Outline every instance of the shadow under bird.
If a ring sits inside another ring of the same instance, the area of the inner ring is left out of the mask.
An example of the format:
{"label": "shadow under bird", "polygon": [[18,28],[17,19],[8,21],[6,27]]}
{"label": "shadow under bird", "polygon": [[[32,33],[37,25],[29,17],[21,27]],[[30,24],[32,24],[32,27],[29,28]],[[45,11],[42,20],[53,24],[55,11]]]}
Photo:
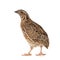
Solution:
{"label": "shadow under bird", "polygon": [[37,46],[40,46],[41,49],[39,54],[36,54],[37,56],[46,55],[42,53],[42,48],[43,46],[47,48],[49,47],[49,39],[47,34],[41,26],[35,22],[31,20],[31,19],[26,11],[21,9],[22,10],[18,10],[14,12],[17,13],[18,13],[21,19],[21,26],[23,34],[29,44],[30,48],[30,51],[27,53],[23,54],[23,56],[31,56],[33,54],[30,53],[33,48]]}

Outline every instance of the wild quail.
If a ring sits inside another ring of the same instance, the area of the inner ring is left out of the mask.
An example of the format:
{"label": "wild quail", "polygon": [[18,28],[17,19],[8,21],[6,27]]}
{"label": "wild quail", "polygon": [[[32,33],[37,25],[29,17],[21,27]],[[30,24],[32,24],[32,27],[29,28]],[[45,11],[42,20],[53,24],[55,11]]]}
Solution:
{"label": "wild quail", "polygon": [[41,49],[39,54],[35,54],[38,56],[42,55],[46,55],[42,53],[42,48],[44,45],[47,49],[49,45],[49,39],[47,34],[42,27],[30,19],[30,18],[27,12],[21,9],[22,10],[18,10],[14,12],[17,13],[18,13],[21,18],[21,25],[22,31],[24,35],[24,36],[29,44],[30,46],[30,51],[22,56],[30,56],[32,54],[30,53],[33,48],[37,46],[40,46]]}

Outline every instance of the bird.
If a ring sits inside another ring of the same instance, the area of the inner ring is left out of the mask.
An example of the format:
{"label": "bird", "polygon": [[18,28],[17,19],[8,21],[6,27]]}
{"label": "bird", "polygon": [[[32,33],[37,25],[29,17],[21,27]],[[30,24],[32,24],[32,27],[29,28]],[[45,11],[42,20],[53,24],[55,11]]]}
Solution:
{"label": "bird", "polygon": [[22,9],[18,9],[20,10],[16,10],[15,13],[16,13],[20,16],[21,22],[20,21],[20,26],[22,30],[22,32],[24,36],[30,47],[30,48],[29,52],[22,55],[23,56],[31,56],[32,55],[31,52],[33,48],[39,46],[40,47],[40,51],[37,55],[36,53],[36,56],[40,56],[47,55],[42,52],[42,48],[43,46],[47,48],[48,50],[49,44],[49,39],[48,35],[42,27],[37,23],[32,20],[27,12],[28,11],[26,11]]}

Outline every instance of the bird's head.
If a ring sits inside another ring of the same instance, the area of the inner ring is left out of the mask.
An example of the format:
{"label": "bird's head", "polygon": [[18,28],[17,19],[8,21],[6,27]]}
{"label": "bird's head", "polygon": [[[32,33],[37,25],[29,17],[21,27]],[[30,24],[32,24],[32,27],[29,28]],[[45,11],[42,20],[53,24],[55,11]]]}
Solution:
{"label": "bird's head", "polygon": [[20,9],[22,10],[18,10],[14,12],[18,14],[19,14],[22,19],[27,18],[28,18],[28,13],[24,10]]}

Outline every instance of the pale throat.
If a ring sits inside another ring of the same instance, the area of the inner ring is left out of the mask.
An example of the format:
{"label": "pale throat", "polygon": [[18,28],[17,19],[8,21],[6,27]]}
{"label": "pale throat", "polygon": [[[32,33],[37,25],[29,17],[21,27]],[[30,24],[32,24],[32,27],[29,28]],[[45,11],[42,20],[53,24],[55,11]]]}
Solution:
{"label": "pale throat", "polygon": [[25,16],[20,16],[21,18],[21,20],[26,20],[28,18]]}

